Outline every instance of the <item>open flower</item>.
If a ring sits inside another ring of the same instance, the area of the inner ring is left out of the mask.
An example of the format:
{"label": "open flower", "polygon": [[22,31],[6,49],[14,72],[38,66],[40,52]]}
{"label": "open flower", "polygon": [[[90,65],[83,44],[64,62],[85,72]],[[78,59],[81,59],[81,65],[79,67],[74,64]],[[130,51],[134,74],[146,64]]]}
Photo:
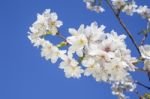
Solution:
{"label": "open flower", "polygon": [[139,6],[138,10],[137,8],[137,13],[141,15],[142,17],[148,19],[149,21],[150,15],[150,8],[149,8],[146,6]]}
{"label": "open flower", "polygon": [[85,44],[86,46],[88,42],[87,38],[84,33],[84,25],[81,25],[79,29],[77,30],[76,30],[72,28],[69,29],[69,32],[73,35],[69,37],[67,37],[67,42],[72,45],[71,46],[69,49],[70,54],[71,53],[75,53],[76,52],[78,56],[82,56],[81,57],[83,56],[83,51]]}
{"label": "open flower", "polygon": [[113,5],[116,9],[120,9],[123,8],[126,3],[127,0],[111,0]]}
{"label": "open flower", "polygon": [[42,14],[38,14],[37,16],[37,20],[33,23],[32,27],[30,27],[30,29],[31,33],[32,33],[39,36],[39,37],[43,35],[49,34],[56,35],[56,34],[58,31],[58,29],[56,28],[58,28],[62,25],[62,21],[58,20],[58,17],[56,13],[55,12],[51,12],[50,9],[46,9]]}
{"label": "open flower", "polygon": [[73,59],[69,58],[67,58],[67,59],[60,63],[60,64],[59,68],[64,70],[65,74],[65,76],[68,78],[72,78],[70,77],[75,78],[80,78],[82,73],[83,73],[83,71],[79,65],[78,67],[78,62]]}
{"label": "open flower", "polygon": [[142,69],[149,71],[150,73],[150,60],[145,60],[144,63],[144,68]]}
{"label": "open flower", "polygon": [[136,12],[137,5],[136,5],[134,1],[130,3],[125,5],[122,10],[124,12],[128,15],[132,16],[134,12]]}

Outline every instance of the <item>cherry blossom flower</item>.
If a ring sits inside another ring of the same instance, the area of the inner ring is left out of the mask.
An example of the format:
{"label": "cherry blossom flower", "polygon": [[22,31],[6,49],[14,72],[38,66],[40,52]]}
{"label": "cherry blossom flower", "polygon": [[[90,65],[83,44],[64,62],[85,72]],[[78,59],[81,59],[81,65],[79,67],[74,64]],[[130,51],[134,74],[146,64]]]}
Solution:
{"label": "cherry blossom flower", "polygon": [[148,59],[150,59],[150,45],[144,45],[139,47],[143,58]]}

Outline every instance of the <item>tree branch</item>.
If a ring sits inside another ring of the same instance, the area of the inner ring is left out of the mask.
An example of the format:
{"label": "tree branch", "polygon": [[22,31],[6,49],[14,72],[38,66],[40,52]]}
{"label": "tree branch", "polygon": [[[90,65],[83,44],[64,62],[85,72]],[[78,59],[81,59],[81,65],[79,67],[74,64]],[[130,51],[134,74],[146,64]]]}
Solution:
{"label": "tree branch", "polygon": [[109,0],[106,0],[106,2],[108,5],[112,10],[116,18],[119,22],[120,24],[126,32],[127,34],[130,38],[137,50],[140,55],[141,55],[139,48],[137,44],[129,30],[128,30],[126,26],[119,16],[119,12],[118,14],[115,9],[113,7]]}

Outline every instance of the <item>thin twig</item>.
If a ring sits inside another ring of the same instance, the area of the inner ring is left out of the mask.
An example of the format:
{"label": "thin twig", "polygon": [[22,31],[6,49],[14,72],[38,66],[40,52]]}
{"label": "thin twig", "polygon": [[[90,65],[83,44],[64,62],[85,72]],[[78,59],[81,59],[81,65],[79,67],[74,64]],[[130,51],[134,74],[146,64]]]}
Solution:
{"label": "thin twig", "polygon": [[63,40],[68,44],[68,43],[65,37],[59,32],[55,35],[57,36]]}
{"label": "thin twig", "polygon": [[64,40],[65,41],[66,41],[65,37],[60,34],[57,35],[57,36]]}
{"label": "thin twig", "polygon": [[145,36],[143,37],[140,45],[143,45],[147,37],[147,35],[143,35]]}
{"label": "thin twig", "polygon": [[141,83],[137,81],[136,84],[137,84],[149,90],[150,90],[150,87]]}
{"label": "thin twig", "polygon": [[[143,37],[140,45],[143,45],[148,35],[149,34],[144,34],[144,37]],[[147,26],[147,31],[149,29],[149,25],[150,25],[148,21]]]}
{"label": "thin twig", "polygon": [[110,4],[109,0],[106,0],[106,2],[112,10],[115,16],[119,22],[120,24],[126,32],[132,41],[137,50],[140,55],[141,55],[139,48],[137,44],[129,30],[128,30],[126,26],[119,16],[119,15],[113,7],[111,3]]}

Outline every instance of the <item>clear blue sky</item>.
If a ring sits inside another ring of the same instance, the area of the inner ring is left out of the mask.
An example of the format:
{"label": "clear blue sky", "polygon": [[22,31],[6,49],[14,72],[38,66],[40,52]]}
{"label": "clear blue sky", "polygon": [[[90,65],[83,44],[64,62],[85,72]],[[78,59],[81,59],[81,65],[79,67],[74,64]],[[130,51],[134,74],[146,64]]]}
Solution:
{"label": "clear blue sky", "polygon": [[[67,28],[72,27],[78,28],[80,24],[84,23],[88,25],[89,24],[94,21],[96,21],[100,24],[106,25],[106,31],[110,31],[110,30],[114,29],[120,34],[125,33],[116,20],[113,15],[110,9],[104,4],[107,12],[101,15],[94,12],[90,12],[85,8],[85,4],[80,0],[0,0],[0,99],[115,99],[116,97],[111,94],[110,85],[96,82],[93,78],[89,77],[83,77],[79,80],[75,79],[65,79],[63,71],[59,70],[58,67],[59,64],[52,64],[48,61],[46,61],[40,57],[40,50],[33,47],[29,40],[27,38],[27,33],[31,25],[36,19],[36,13],[42,13],[45,9],[49,8],[58,13],[59,19],[63,21],[64,25],[61,27],[61,31],[64,35],[68,35]],[[125,18],[123,13],[122,17],[130,30],[138,42],[140,41],[140,36],[136,34],[146,26],[144,20],[136,14],[133,18],[128,16]],[[133,73],[133,78],[134,78],[148,85],[150,85],[147,78],[145,73],[139,73]],[[127,39],[128,48],[132,49],[132,56],[138,56],[138,54],[130,40],[131,39]],[[150,0],[137,0],[138,4],[142,5],[146,4],[150,7]],[[127,94],[133,99],[137,99],[137,96],[134,94]],[[144,92],[148,92],[148,91],[140,87],[139,86],[139,91]],[[150,44],[150,35],[146,42]],[[54,42],[57,40],[52,38],[50,39]]]}

